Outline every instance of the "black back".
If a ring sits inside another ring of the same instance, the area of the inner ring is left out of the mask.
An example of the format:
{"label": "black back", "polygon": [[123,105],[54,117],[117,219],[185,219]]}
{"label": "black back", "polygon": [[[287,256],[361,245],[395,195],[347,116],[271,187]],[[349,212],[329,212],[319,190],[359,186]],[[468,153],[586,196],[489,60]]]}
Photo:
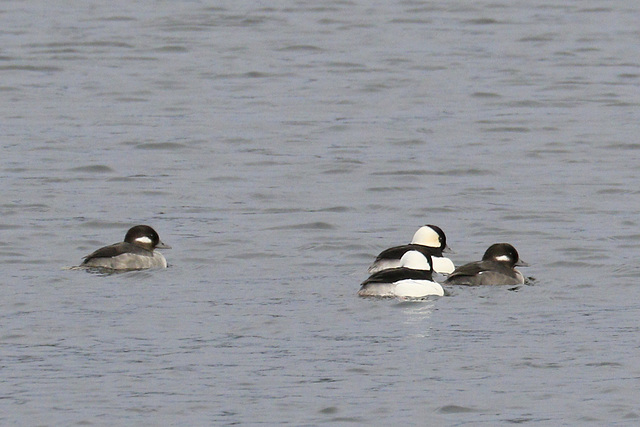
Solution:
{"label": "black back", "polygon": [[400,259],[407,251],[415,250],[421,253],[427,257],[432,256],[441,257],[443,256],[441,248],[435,248],[427,246],[415,244],[408,244],[406,245],[398,246],[387,249],[383,251],[379,254],[374,262],[389,259]]}
{"label": "black back", "polygon": [[432,271],[428,270],[417,270],[404,267],[398,267],[379,271],[373,274],[360,285],[363,286],[372,283],[392,283],[397,281],[406,279],[423,280],[427,280],[432,281]]}
{"label": "black back", "polygon": [[138,245],[133,244],[126,242],[121,242],[115,244],[103,247],[86,256],[82,264],[85,264],[92,259],[97,258],[108,258],[117,256],[125,253],[129,253],[139,255],[151,256],[152,252]]}

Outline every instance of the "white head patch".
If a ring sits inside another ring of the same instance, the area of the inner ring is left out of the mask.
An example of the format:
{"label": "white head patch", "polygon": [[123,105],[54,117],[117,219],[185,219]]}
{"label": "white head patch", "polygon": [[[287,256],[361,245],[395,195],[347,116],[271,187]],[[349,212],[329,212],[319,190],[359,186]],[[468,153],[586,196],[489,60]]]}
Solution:
{"label": "white head patch", "polygon": [[431,266],[425,256],[421,253],[417,251],[407,251],[402,257],[400,261],[401,266],[404,267],[416,270],[431,270]]}
{"label": "white head patch", "polygon": [[143,244],[152,244],[152,240],[149,237],[145,236],[141,236],[143,237],[136,238],[135,241],[140,243]]}
{"label": "white head patch", "polygon": [[511,261],[511,258],[507,255],[501,255],[497,257],[494,259],[497,261]]}
{"label": "white head patch", "polygon": [[417,230],[413,237],[412,244],[417,244],[436,248],[441,247],[440,238],[437,232],[428,226],[424,226]]}

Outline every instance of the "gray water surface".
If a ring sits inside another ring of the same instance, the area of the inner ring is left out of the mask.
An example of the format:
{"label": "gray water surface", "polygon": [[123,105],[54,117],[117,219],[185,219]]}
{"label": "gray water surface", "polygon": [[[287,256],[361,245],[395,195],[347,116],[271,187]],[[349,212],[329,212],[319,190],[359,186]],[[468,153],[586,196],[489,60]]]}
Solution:
{"label": "gray water surface", "polygon": [[[559,4],[537,0],[500,2],[429,1],[123,2],[3,2],[0,8],[0,269],[0,425],[221,425],[228,424],[507,425],[636,425],[640,417],[640,289],[637,285],[639,234],[640,10],[635,1],[570,1]],[[511,242],[531,267],[521,270],[529,279],[525,287],[450,288],[451,296],[419,302],[357,298],[356,293],[374,256],[387,247],[408,242],[416,229],[427,222],[444,228],[457,265],[478,259],[492,242]],[[173,249],[164,251],[169,269],[100,276],[68,269],[97,247],[121,240],[130,225],[151,224]]]}

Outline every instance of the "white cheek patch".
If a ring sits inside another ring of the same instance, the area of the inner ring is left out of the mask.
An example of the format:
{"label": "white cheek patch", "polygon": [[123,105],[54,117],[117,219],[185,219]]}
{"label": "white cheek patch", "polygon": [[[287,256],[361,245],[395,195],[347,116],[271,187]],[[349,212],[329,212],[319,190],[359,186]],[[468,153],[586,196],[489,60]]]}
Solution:
{"label": "white cheek patch", "polygon": [[152,241],[149,237],[145,236],[141,237],[138,238],[134,241],[144,244],[151,244],[152,242]]}
{"label": "white cheek patch", "polygon": [[426,246],[436,248],[440,247],[441,244],[438,236],[436,235],[426,242]]}
{"label": "white cheek patch", "polygon": [[497,257],[496,256],[495,260],[500,261],[510,261],[510,257],[506,255],[502,255]]}

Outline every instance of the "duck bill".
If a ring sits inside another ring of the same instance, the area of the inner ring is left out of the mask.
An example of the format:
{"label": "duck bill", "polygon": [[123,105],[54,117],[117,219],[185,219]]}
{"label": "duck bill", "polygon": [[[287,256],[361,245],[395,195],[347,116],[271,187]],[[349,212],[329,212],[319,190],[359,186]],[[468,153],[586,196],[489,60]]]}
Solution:
{"label": "duck bill", "polygon": [[518,260],[515,265],[516,266],[524,267],[528,267],[529,265],[528,263],[522,260]]}
{"label": "duck bill", "polygon": [[456,253],[447,245],[446,244],[442,251],[444,253]]}
{"label": "duck bill", "polygon": [[161,241],[154,247],[157,249],[171,249],[171,246],[167,245]]}

